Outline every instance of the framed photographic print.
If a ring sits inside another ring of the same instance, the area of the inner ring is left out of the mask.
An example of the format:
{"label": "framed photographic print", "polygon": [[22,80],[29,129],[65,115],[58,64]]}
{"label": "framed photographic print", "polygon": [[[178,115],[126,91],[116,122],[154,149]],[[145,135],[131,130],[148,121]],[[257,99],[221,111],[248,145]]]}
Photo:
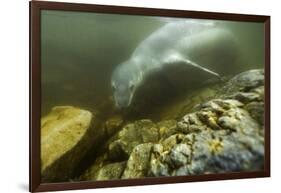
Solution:
{"label": "framed photographic print", "polygon": [[30,192],[93,188],[215,180],[266,177],[270,177],[270,17],[266,16],[160,9],[32,1],[30,5]]}

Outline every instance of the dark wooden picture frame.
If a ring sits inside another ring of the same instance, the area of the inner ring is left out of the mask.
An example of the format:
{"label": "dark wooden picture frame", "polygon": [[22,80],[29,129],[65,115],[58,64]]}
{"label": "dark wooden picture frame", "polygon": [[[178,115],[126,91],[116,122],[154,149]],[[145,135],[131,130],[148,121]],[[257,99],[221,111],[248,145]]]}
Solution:
{"label": "dark wooden picture frame", "polygon": [[[110,6],[82,4],[50,2],[30,1],[30,81],[30,155],[30,192],[81,189],[124,186],[175,183],[202,181],[219,180],[234,179],[249,178],[270,177],[270,17],[268,16],[221,13],[190,11],[160,9]],[[43,10],[57,10],[72,11],[89,12],[102,13],[125,14],[135,15],[156,16],[163,16],[183,18],[211,19],[216,20],[240,21],[251,22],[259,22],[264,24],[265,44],[264,52],[265,56],[264,66],[265,76],[265,125],[265,132],[264,136],[265,140],[264,171],[215,174],[169,177],[160,177],[136,179],[84,182],[50,183],[41,183],[40,168],[40,130],[41,108],[41,68],[40,59],[41,55],[40,46],[40,35],[41,31],[40,24],[40,12]]]}

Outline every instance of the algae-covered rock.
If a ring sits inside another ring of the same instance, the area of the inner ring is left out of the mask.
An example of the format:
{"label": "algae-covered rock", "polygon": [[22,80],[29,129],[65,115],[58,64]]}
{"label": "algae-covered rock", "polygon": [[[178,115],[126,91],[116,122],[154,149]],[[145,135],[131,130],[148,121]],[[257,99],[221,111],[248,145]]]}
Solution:
{"label": "algae-covered rock", "polygon": [[59,106],[52,108],[51,112],[46,116],[41,119],[41,167],[42,181],[45,182],[62,181],[67,180],[70,178],[75,167],[78,163],[83,157],[89,148],[91,144],[91,132],[89,132],[91,123],[91,121],[95,121],[95,117],[89,111],[70,106]]}
{"label": "algae-covered rock", "polygon": [[[240,102],[233,100],[214,100],[208,104],[216,103],[222,109],[223,113],[216,114],[217,110],[217,106],[212,110],[212,106],[204,105],[196,114],[199,116],[206,116],[199,121],[189,121],[189,116],[194,118],[195,114],[187,115],[180,122],[190,134],[180,136],[174,135],[161,142],[161,151],[152,151],[151,168],[150,173],[154,176],[165,176],[198,174],[243,171],[260,170],[263,166],[264,144],[263,136],[260,133],[261,127],[250,115],[248,112],[243,109]],[[198,123],[199,131],[194,132],[194,125]],[[205,112],[209,113],[201,115]]]}
{"label": "algae-covered rock", "polygon": [[121,160],[128,159],[131,153],[135,146],[136,146],[143,143],[154,142],[158,141],[159,138],[158,133],[158,129],[154,123],[152,121],[148,120],[141,120],[126,125],[119,131],[115,137],[115,138],[108,146],[109,158],[112,160]]}
{"label": "algae-covered rock", "polygon": [[138,145],[134,148],[128,160],[127,165],[122,176],[122,179],[137,178],[139,178],[147,176],[148,171],[150,167],[149,163],[150,159],[151,149],[153,145],[154,144],[148,143],[143,143],[145,144]]}
{"label": "algae-covered rock", "polygon": [[126,164],[126,162],[117,162],[115,163],[114,163],[106,165],[99,170],[97,174],[97,178],[94,180],[112,180],[121,178],[121,176],[125,168]]}
{"label": "algae-covered rock", "polygon": [[[181,110],[170,109],[173,113],[169,114],[164,113],[164,118],[157,122],[149,119],[138,120],[125,125],[111,138],[104,145],[106,152],[101,153],[88,171],[89,176],[81,179],[92,179],[96,180],[121,178],[122,179],[161,176],[200,175],[201,174],[235,172],[263,170],[264,160],[264,79],[263,70],[252,70],[239,74],[225,83],[215,92],[196,91],[199,98],[192,94],[188,94],[186,99],[181,99],[175,106]],[[87,172],[81,175],[87,176]],[[209,98],[207,93],[210,93]]]}
{"label": "algae-covered rock", "polygon": [[117,115],[115,115],[111,117],[105,122],[105,128],[107,136],[111,136],[118,131],[119,128],[120,130],[120,127],[123,123],[124,121],[122,117],[123,116]]}
{"label": "algae-covered rock", "polygon": [[[251,171],[263,169],[264,144],[263,123],[263,80],[262,71],[256,70],[252,70],[238,75],[226,83],[232,86],[227,88],[227,94],[222,94],[220,98],[214,99],[199,105],[194,113],[187,114],[178,122],[178,126],[186,135],[179,140],[172,143],[166,143],[166,148],[162,148],[161,151],[152,151],[150,173],[154,176],[192,175],[199,174],[244,171]],[[171,141],[176,137],[170,136],[167,140]],[[165,144],[164,141],[161,146]]]}
{"label": "algae-covered rock", "polygon": [[178,167],[183,166],[189,163],[191,158],[191,154],[192,150],[191,151],[191,146],[188,145],[184,143],[182,143],[174,145],[170,152],[169,156],[170,158],[170,165],[173,167]]}
{"label": "algae-covered rock", "polygon": [[222,89],[225,95],[226,94],[233,93],[242,91],[247,92],[251,90],[252,89],[254,89],[264,85],[264,70],[256,69],[252,70],[251,70],[243,72],[239,74],[234,77],[229,81],[225,84],[224,88]]}
{"label": "algae-covered rock", "polygon": [[[99,179],[98,175],[101,171],[103,175],[107,175],[107,177],[104,176],[103,178],[111,179],[111,176],[115,176],[115,172],[107,170],[108,163],[122,163],[132,159],[124,169],[128,166],[133,164],[135,158],[146,146],[139,146],[137,145],[149,143],[154,143],[158,142],[161,138],[164,139],[171,135],[177,132],[177,122],[174,120],[167,120],[160,122],[156,124],[149,120],[144,119],[127,124],[123,126],[119,132],[109,140],[105,145],[105,153],[99,156],[89,168],[80,176],[79,180],[97,180]],[[136,172],[130,167],[132,169],[127,169],[124,173],[124,178],[129,178],[128,176],[136,175]],[[144,161],[142,158],[139,162]],[[103,172],[104,170],[109,172]],[[131,156],[135,154],[136,156]],[[133,150],[135,153],[133,154]]]}

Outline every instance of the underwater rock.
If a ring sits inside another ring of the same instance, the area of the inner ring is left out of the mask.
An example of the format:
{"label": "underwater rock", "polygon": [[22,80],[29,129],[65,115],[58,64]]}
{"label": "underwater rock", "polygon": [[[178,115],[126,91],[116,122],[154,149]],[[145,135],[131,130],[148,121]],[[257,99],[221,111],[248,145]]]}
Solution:
{"label": "underwater rock", "polygon": [[[192,175],[197,174],[215,173],[259,170],[263,168],[264,146],[263,122],[263,91],[261,83],[263,83],[262,75],[262,70],[251,70],[235,77],[226,84],[230,82],[238,84],[232,86],[227,95],[221,94],[222,98],[214,99],[199,105],[194,113],[190,113],[186,115],[178,122],[178,126],[186,135],[176,142],[166,144],[166,150],[156,151],[152,151],[151,161],[150,174],[154,176]],[[175,149],[180,145],[186,149],[183,154],[179,152],[175,153]],[[173,135],[165,140],[172,141]],[[157,145],[162,147],[163,142]],[[243,83],[237,80],[243,79]],[[241,89],[244,93],[241,95]],[[187,161],[190,156],[191,160]]]}
{"label": "underwater rock", "polygon": [[105,127],[107,136],[111,136],[117,131],[118,131],[119,128],[120,130],[120,127],[123,123],[124,122],[123,118],[119,115],[117,115],[110,117],[105,123]]}
{"label": "underwater rock", "polygon": [[169,176],[169,167],[167,163],[164,163],[167,158],[167,152],[166,150],[164,154],[164,148],[162,144],[154,144],[154,145],[151,152],[150,167],[149,176]]}
{"label": "underwater rock", "polygon": [[[184,110],[179,113],[186,112],[178,119],[165,118],[158,122],[153,122],[148,119],[138,120],[121,127],[120,131],[107,141],[105,146],[107,150],[105,153],[101,153],[96,162],[91,167],[95,177],[90,179],[112,179],[121,174],[120,179],[160,176],[173,176],[248,171],[255,171],[263,169],[264,155],[264,134],[263,130],[264,108],[264,81],[263,70],[251,70],[239,74],[225,83],[215,95],[213,92],[206,92],[211,94],[209,98],[205,95],[200,99],[194,99],[196,106],[192,107],[192,103],[190,99],[181,99],[187,102],[188,110],[182,101],[176,105],[181,103]],[[118,168],[116,174],[108,171],[114,166]],[[121,168],[121,163],[125,163]],[[177,116],[180,114],[176,112]]]}
{"label": "underwater rock", "polygon": [[252,102],[246,105],[245,108],[255,120],[256,120],[262,125],[264,125],[264,104],[263,102],[259,102],[253,101],[255,102]]}
{"label": "underwater rock", "polygon": [[95,118],[91,112],[85,110],[70,106],[59,106],[52,108],[52,111],[47,115],[41,119],[41,166],[42,182],[50,182],[67,180],[70,178],[75,167],[79,162],[88,150],[91,144],[91,132],[89,132],[90,128],[91,121],[95,122]]}
{"label": "underwater rock", "polygon": [[116,162],[118,163],[114,163],[103,166],[98,172],[97,176],[95,180],[112,180],[121,178],[121,176],[125,168],[126,164],[126,162]]}
{"label": "underwater rock", "polygon": [[[149,120],[141,120],[131,123],[127,123],[129,124],[124,125],[122,129],[106,143],[105,153],[99,156],[89,168],[84,172],[83,172],[79,178],[79,180],[97,180],[99,171],[103,170],[103,168],[107,166],[108,163],[120,163],[123,161],[127,161],[132,153],[135,147],[140,144],[152,142],[154,143],[160,140],[160,138],[165,139],[173,133],[177,133],[176,127],[177,123],[175,120],[168,120],[162,121],[156,124]],[[112,178],[109,175],[108,178]]]}
{"label": "underwater rock", "polygon": [[159,138],[158,133],[158,129],[154,123],[152,121],[148,120],[142,120],[131,123],[130,123],[126,125],[119,131],[115,137],[117,139],[115,139],[108,145],[109,159],[117,161],[121,161],[128,158],[133,150],[135,146],[136,146],[143,143],[153,142],[157,142]]}
{"label": "underwater rock", "polygon": [[126,166],[126,161],[121,162],[107,163],[108,164],[105,163],[103,164],[102,160],[99,160],[95,162],[97,164],[91,165],[93,166],[89,168],[82,174],[84,175],[79,176],[77,180],[82,181],[86,181],[105,180],[109,180],[120,179]]}
{"label": "underwater rock", "polygon": [[251,70],[244,72],[241,73],[232,78],[231,80],[227,82],[223,89],[222,89],[225,94],[233,93],[242,91],[247,92],[251,90],[252,89],[254,89],[264,85],[264,70],[260,69],[253,69],[255,70]]}
{"label": "underwater rock", "polygon": [[100,169],[101,169],[103,165],[102,163],[104,159],[104,156],[101,156],[97,158],[94,162],[95,163],[89,166],[91,167],[88,167],[81,175],[76,178],[74,178],[78,181],[92,181],[96,179]]}
{"label": "underwater rock", "polygon": [[143,177],[147,176],[147,173],[150,166],[149,164],[150,158],[151,149],[153,145],[152,143],[145,143],[143,144],[137,145],[133,150],[128,160],[127,165],[122,176],[122,179],[137,178]]}
{"label": "underwater rock", "polygon": [[191,158],[191,147],[189,145],[182,143],[180,144],[176,144],[171,150],[169,155],[171,163],[168,165],[170,165],[175,168],[186,165],[190,160]]}
{"label": "underwater rock", "polygon": [[177,125],[177,121],[175,120],[165,120],[157,123],[157,127],[159,131],[159,136],[162,140],[164,137],[164,139],[178,132],[179,131]]}
{"label": "underwater rock", "polygon": [[[217,108],[213,109],[208,106],[209,113],[204,114],[206,111],[206,105],[200,110],[196,114],[202,115],[206,116],[199,122],[198,128],[204,126],[202,129],[194,133],[193,129],[189,129],[190,124],[185,125],[186,129],[191,133],[180,137],[176,140],[172,140],[176,135],[171,136],[161,143],[167,149],[164,151],[157,151],[157,157],[154,151],[151,162],[151,169],[150,173],[154,176],[168,175],[184,175],[225,172],[258,170],[263,167],[264,144],[263,137],[260,133],[261,126],[252,118],[248,112],[241,108],[241,103],[234,100],[216,100],[218,99],[208,102],[209,104],[216,103],[224,112],[221,114],[216,114]],[[187,117],[193,117],[187,114],[183,119],[182,122],[186,123]]]}

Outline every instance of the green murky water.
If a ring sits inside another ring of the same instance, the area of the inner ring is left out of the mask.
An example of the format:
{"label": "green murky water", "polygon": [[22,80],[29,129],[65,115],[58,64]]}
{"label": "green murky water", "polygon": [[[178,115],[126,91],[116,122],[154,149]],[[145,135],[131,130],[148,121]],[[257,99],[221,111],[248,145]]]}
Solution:
{"label": "green murky water", "polygon": [[[113,71],[116,66],[128,59],[139,43],[153,32],[173,19],[143,16],[118,15],[75,12],[55,11],[50,11],[46,10],[42,11],[41,36],[42,94],[42,115],[48,113],[53,106],[64,105],[69,105],[78,106],[86,109],[93,110],[102,103],[110,99],[112,95],[110,80]],[[239,43],[241,65],[237,65],[237,71],[243,71],[249,69],[262,68],[264,63],[264,29],[262,23],[235,22],[229,22],[225,21],[220,23],[233,31]]]}

